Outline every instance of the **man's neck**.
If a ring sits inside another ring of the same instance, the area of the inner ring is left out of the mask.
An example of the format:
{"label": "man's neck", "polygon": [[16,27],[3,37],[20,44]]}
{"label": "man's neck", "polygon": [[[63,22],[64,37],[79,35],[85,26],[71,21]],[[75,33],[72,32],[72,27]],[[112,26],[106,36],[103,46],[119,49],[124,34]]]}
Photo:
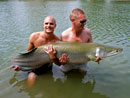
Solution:
{"label": "man's neck", "polygon": [[72,26],[72,31],[75,36],[79,36],[80,35],[82,31],[77,28],[73,27]]}
{"label": "man's neck", "polygon": [[43,34],[42,34],[46,39],[51,40],[54,36],[53,32],[51,33],[47,33],[43,31]]}

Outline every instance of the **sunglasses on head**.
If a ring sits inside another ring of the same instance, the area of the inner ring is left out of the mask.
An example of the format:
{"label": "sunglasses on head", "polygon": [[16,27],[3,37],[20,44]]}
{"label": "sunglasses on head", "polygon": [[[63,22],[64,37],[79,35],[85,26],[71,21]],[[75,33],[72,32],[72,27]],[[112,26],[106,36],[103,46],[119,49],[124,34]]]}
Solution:
{"label": "sunglasses on head", "polygon": [[86,22],[88,20],[81,20],[80,23],[82,23],[82,24]]}

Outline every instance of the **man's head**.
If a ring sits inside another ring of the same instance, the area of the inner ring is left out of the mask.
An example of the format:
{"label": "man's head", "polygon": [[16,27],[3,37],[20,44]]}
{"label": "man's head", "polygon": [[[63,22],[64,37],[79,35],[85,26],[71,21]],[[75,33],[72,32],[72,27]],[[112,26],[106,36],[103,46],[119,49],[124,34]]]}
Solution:
{"label": "man's head", "polygon": [[70,15],[70,19],[72,23],[72,25],[76,26],[77,27],[82,29],[82,27],[83,29],[85,25],[87,20],[86,17],[86,16],[83,10],[82,10],[78,8],[74,9],[73,9]]}
{"label": "man's head", "polygon": [[54,31],[56,27],[56,23],[55,19],[51,16],[47,16],[44,20],[43,24],[44,30],[44,32],[49,34],[54,32]]}

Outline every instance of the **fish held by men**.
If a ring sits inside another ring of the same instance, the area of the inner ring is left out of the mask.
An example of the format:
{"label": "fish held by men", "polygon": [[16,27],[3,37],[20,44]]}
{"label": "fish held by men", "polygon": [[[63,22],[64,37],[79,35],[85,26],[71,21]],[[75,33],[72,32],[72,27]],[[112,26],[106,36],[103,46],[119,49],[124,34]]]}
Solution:
{"label": "fish held by men", "polygon": [[104,58],[115,55],[120,53],[123,49],[121,48],[110,46],[94,43],[89,43],[71,42],[57,42],[49,44],[48,44],[35,48],[32,50],[28,52],[23,53],[19,53],[16,57],[12,57],[11,59],[13,63],[13,67],[14,66],[18,65],[22,71],[30,71],[38,68],[45,65],[45,64],[52,63],[52,61],[48,55],[45,51],[49,50],[48,49],[48,46],[52,45],[56,50],[57,51],[57,55],[58,59],[63,53],[65,53],[67,54],[69,58],[67,62],[67,65],[68,63],[71,67],[71,64],[79,64],[79,65],[89,61],[96,61],[96,56]]}

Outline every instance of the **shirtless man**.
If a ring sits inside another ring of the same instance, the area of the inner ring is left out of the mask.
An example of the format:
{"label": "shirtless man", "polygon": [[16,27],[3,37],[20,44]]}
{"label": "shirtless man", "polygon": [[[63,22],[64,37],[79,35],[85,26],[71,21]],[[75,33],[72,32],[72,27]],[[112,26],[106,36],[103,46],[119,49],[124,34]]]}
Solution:
{"label": "shirtless man", "polygon": [[[72,27],[69,28],[63,32],[62,32],[61,36],[61,40],[63,41],[78,42],[82,42],[91,43],[93,42],[91,33],[90,29],[86,28],[85,29],[86,21],[87,21],[86,16],[83,10],[82,10],[78,8],[77,8],[73,10],[72,11],[70,15],[70,20],[72,24]],[[77,68],[76,69],[78,69],[85,71],[87,70],[87,66],[84,64],[80,66],[80,69],[78,65],[77,67],[76,66],[77,65],[71,66],[67,65],[69,66],[64,65],[66,66],[60,66],[61,70],[65,72],[66,72],[72,69],[74,69],[76,68],[72,68],[75,67]],[[100,63],[99,62],[102,58],[97,57],[97,61],[96,62]]]}
{"label": "shirtless man", "polygon": [[[45,18],[44,21],[43,25],[44,31],[32,33],[30,36],[28,46],[27,51],[30,51],[32,49],[42,45],[58,41],[60,41],[60,40],[54,33],[54,31],[56,27],[56,23],[55,19],[51,16],[49,16]],[[58,59],[56,56],[56,51],[51,45],[49,48],[48,46],[48,51],[44,51],[47,53],[48,53],[48,54],[55,64],[59,65],[63,64],[62,65],[67,61],[64,61],[64,56],[66,60],[65,54],[62,55],[61,58]],[[35,82],[36,74],[38,75],[39,74],[45,70],[48,70],[49,69],[49,65],[48,67],[49,64],[48,64],[46,65],[44,66],[32,71],[32,72],[29,73],[28,78],[28,86],[32,86],[34,83]],[[21,69],[17,66],[14,68],[12,68],[16,71],[18,71]]]}

